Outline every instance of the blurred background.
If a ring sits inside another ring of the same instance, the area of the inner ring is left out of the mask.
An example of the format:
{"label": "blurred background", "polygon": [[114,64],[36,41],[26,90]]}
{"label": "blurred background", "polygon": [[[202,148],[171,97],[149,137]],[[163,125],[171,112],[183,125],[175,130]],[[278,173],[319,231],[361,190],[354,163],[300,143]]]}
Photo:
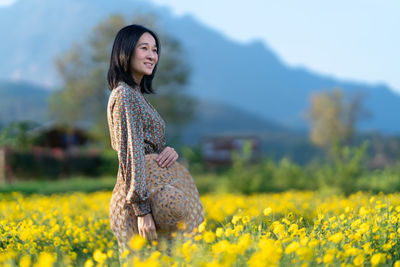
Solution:
{"label": "blurred background", "polygon": [[400,120],[396,114],[400,114],[399,35],[400,20],[397,15],[400,5],[397,1],[336,1],[329,3],[314,0],[298,1],[214,1],[153,0],[145,1],[123,0],[114,1],[64,0],[0,0],[0,192],[9,192],[17,190],[29,193],[110,190],[115,186],[118,164],[117,153],[111,149],[106,114],[109,93],[106,77],[112,43],[118,30],[129,23],[142,24],[157,32],[161,41],[161,52],[158,70],[154,83],[157,95],[146,95],[167,123],[167,145],[175,148],[181,156],[179,160],[189,168],[201,192],[237,192],[244,193],[282,191],[292,189],[348,194],[359,190],[391,192],[400,190]]}

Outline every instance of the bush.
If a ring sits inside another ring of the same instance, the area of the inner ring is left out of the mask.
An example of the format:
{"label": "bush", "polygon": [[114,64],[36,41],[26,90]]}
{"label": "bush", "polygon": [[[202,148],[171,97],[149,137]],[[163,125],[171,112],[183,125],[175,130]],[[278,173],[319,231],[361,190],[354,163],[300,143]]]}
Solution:
{"label": "bush", "polygon": [[6,156],[6,175],[8,178],[12,177],[16,177],[19,179],[56,179],[61,177],[74,176],[78,175],[83,176],[99,176],[105,174],[111,174],[116,175],[118,168],[118,160],[116,154],[112,157],[110,152],[99,153],[98,151],[83,150],[78,152],[70,153],[57,149],[32,148],[27,150],[15,150],[7,149]]}
{"label": "bush", "polygon": [[259,164],[252,164],[247,160],[234,157],[232,168],[223,175],[224,184],[229,192],[238,192],[246,194],[257,192],[264,192],[283,191],[290,188],[293,189],[315,189],[314,184],[304,168],[292,162],[288,158],[283,158],[277,165],[273,160],[268,159]]}
{"label": "bush", "polygon": [[[240,157],[233,153],[233,166],[219,176],[215,175],[215,179],[208,179],[201,182],[203,188],[216,188],[213,191],[242,193],[247,194],[263,192],[278,192],[291,189],[302,190],[318,190],[324,193],[343,193],[347,195],[360,190],[378,192],[394,192],[400,190],[400,162],[394,167],[387,167],[387,169],[371,171],[367,169],[366,160],[366,150],[368,146],[367,141],[359,147],[339,146],[334,147],[332,155],[330,159],[324,161],[316,160],[305,166],[298,165],[287,158],[283,158],[278,163],[270,159],[266,159],[258,164],[253,164],[244,157]],[[213,184],[209,186],[205,185],[208,182]]]}

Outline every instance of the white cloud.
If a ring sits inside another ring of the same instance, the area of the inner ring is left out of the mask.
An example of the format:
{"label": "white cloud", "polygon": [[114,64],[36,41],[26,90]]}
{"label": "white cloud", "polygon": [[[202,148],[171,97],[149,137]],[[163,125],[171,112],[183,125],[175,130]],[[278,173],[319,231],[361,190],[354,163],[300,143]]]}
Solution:
{"label": "white cloud", "polygon": [[3,6],[8,6],[13,4],[16,0],[0,0],[0,7]]}
{"label": "white cloud", "polygon": [[22,78],[21,71],[17,69],[13,71],[11,75],[11,79],[14,81],[22,80],[20,79]]}

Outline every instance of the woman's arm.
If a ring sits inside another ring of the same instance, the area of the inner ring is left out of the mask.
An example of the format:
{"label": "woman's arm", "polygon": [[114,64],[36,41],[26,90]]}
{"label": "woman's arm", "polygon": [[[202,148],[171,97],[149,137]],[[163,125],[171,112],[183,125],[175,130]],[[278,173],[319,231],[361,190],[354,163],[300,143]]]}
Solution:
{"label": "woman's arm", "polygon": [[119,142],[118,158],[122,169],[123,176],[127,185],[128,191],[126,197],[127,204],[132,204],[136,216],[143,216],[151,212],[149,194],[146,187],[145,164],[145,159],[143,133],[143,125],[140,105],[138,100],[128,88],[121,87],[121,89],[113,89],[118,90],[117,97],[114,109],[114,123],[117,134],[117,142]]}

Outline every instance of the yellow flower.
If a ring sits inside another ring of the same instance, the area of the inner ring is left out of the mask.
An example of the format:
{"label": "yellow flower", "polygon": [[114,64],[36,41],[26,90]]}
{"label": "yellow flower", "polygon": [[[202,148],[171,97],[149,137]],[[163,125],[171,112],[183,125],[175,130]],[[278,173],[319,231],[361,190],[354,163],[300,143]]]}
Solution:
{"label": "yellow flower", "polygon": [[212,249],[213,253],[219,254],[223,252],[230,252],[231,244],[226,240],[222,240],[216,243],[217,244],[212,245]]}
{"label": "yellow flower", "polygon": [[48,252],[41,252],[38,259],[37,263],[35,264],[36,266],[45,267],[50,267],[54,265],[52,264],[56,261],[56,257],[52,254]]}
{"label": "yellow flower", "polygon": [[366,233],[369,229],[369,225],[366,223],[362,223],[360,226],[359,231],[362,233]]}
{"label": "yellow flower", "polygon": [[198,227],[198,231],[201,233],[204,232],[205,228],[207,224],[206,218]]}
{"label": "yellow flower", "polygon": [[186,223],[182,222],[178,222],[177,228],[180,230],[185,230],[187,227]]}
{"label": "yellow flower", "polygon": [[298,251],[296,251],[299,256],[301,260],[306,261],[310,261],[313,257],[313,253],[311,248],[307,247],[301,247],[296,250]]}
{"label": "yellow flower", "polygon": [[362,254],[357,255],[354,259],[353,262],[353,264],[356,266],[361,266],[364,262],[364,255]]}
{"label": "yellow flower", "polygon": [[344,237],[342,233],[343,232],[339,232],[335,234],[329,237],[328,236],[328,240],[337,244],[338,243],[343,240]]}
{"label": "yellow flower", "polygon": [[310,240],[310,242],[308,244],[309,247],[312,248],[316,247],[319,243],[321,241],[317,240],[313,239],[315,240]]}
{"label": "yellow flower", "polygon": [[166,264],[172,263],[174,262],[173,258],[166,255],[165,255],[161,257],[161,261]]}
{"label": "yellow flower", "polygon": [[294,241],[288,245],[285,250],[285,254],[289,254],[295,252],[300,246],[300,244],[296,241]]}
{"label": "yellow flower", "polygon": [[345,250],[344,255],[347,257],[351,256],[355,256],[363,252],[361,250],[354,247],[350,247],[352,246],[350,244],[346,244],[343,246],[344,252]]}
{"label": "yellow flower", "polygon": [[137,234],[131,238],[130,243],[131,248],[135,249],[136,250],[141,250],[145,245],[147,241],[146,240],[146,239],[141,236]]}
{"label": "yellow flower", "polygon": [[209,231],[208,231],[204,233],[203,238],[205,242],[210,243],[214,241],[215,239],[215,234],[213,232]]}
{"label": "yellow flower", "polygon": [[234,229],[235,233],[238,233],[242,231],[243,229],[243,225],[236,225]]}
{"label": "yellow flower", "polygon": [[238,251],[240,254],[244,254],[247,249],[251,244],[252,243],[251,236],[249,233],[245,233],[240,237],[237,245],[238,249]]}
{"label": "yellow flower", "polygon": [[161,255],[161,253],[159,251],[155,251],[151,254],[150,259],[151,259],[155,260],[159,258]]}
{"label": "yellow flower", "polygon": [[258,245],[260,247],[260,251],[254,253],[248,261],[247,264],[252,267],[265,266],[276,266],[280,265],[278,263],[281,258],[282,250],[282,249],[279,243],[274,241],[270,239],[261,239]]}
{"label": "yellow flower", "polygon": [[366,254],[370,254],[374,251],[373,250],[370,246],[371,246],[371,242],[368,242],[362,245],[362,246]]}
{"label": "yellow flower", "polygon": [[263,212],[264,215],[267,216],[272,212],[272,209],[269,207],[268,207],[264,209]]}
{"label": "yellow flower", "polygon": [[382,247],[384,251],[390,250],[392,247],[392,246],[391,242],[384,244]]}
{"label": "yellow flower", "polygon": [[279,234],[283,232],[284,232],[284,227],[280,222],[276,221],[275,222],[274,221],[272,225],[273,229],[273,232],[278,235]]}
{"label": "yellow flower", "polygon": [[225,236],[228,237],[234,234],[235,232],[233,229],[229,228],[228,227],[225,231]]}
{"label": "yellow flower", "polygon": [[216,236],[220,238],[223,234],[224,232],[224,230],[220,227],[219,226],[216,230]]}
{"label": "yellow flower", "polygon": [[309,240],[309,239],[306,235],[304,238],[303,236],[300,240],[300,244],[303,246],[306,246]]}
{"label": "yellow flower", "polygon": [[248,216],[243,216],[242,220],[243,224],[248,224],[246,223],[250,222],[250,217]]}
{"label": "yellow flower", "polygon": [[130,252],[127,248],[126,251],[125,249],[121,255],[122,258],[126,258],[130,253]]}
{"label": "yellow flower", "polygon": [[103,263],[107,258],[107,255],[104,253],[103,253],[98,249],[97,248],[93,254],[93,257],[95,261],[99,263]]}
{"label": "yellow flower", "polygon": [[93,267],[94,265],[93,261],[91,259],[87,259],[85,262],[84,267]]}
{"label": "yellow flower", "polygon": [[298,230],[298,225],[294,223],[295,224],[290,225],[290,226],[288,230],[289,232],[296,233]]}
{"label": "yellow flower", "polygon": [[328,249],[323,258],[323,262],[326,263],[332,263],[335,257],[335,253],[334,250],[330,249]]}
{"label": "yellow flower", "polygon": [[367,215],[369,211],[364,207],[360,207],[359,211],[359,215],[362,216],[363,216]]}
{"label": "yellow flower", "polygon": [[237,215],[233,216],[233,217],[231,221],[233,225],[234,223],[234,225],[239,222],[242,218],[242,216],[238,216]]}
{"label": "yellow flower", "polygon": [[21,257],[19,264],[20,267],[27,267],[31,266],[31,257],[29,255],[25,255]]}
{"label": "yellow flower", "polygon": [[371,260],[371,264],[374,266],[379,264],[384,260],[385,256],[383,253],[377,253],[373,255],[372,254]]}

